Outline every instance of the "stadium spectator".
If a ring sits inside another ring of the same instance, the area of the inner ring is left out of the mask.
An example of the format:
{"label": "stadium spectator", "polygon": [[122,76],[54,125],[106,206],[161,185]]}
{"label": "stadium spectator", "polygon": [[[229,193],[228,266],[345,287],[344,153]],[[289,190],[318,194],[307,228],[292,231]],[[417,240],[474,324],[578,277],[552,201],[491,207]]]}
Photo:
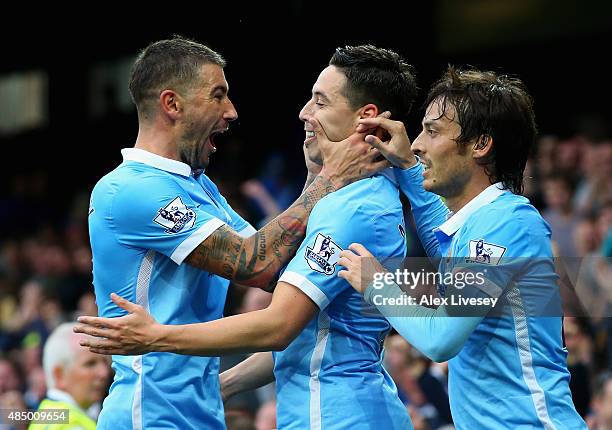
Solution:
{"label": "stadium spectator", "polygon": [[16,390],[0,393],[0,409],[3,414],[2,420],[7,420],[12,424],[4,426],[0,421],[0,429],[5,430],[25,430],[28,426],[28,421],[23,419],[9,420],[9,415],[11,412],[16,413],[27,413],[28,409],[21,393]]}
{"label": "stadium spectator", "polygon": [[0,357],[0,394],[2,394],[11,391],[16,391],[21,390],[22,386],[21,378],[17,369],[17,366],[11,361],[5,358]]}
{"label": "stadium spectator", "polygon": [[579,217],[574,213],[572,204],[573,186],[572,180],[568,173],[556,172],[544,178],[543,183],[543,193],[546,209],[541,211],[541,215],[551,228],[551,238],[553,242],[556,256],[562,260],[571,282],[575,284],[579,267],[578,252],[575,245],[574,234],[579,223]]}
{"label": "stadium spectator", "polygon": [[604,371],[597,377],[594,389],[592,405],[592,414],[588,417],[589,430],[612,430],[612,373],[609,371]]}
{"label": "stadium spectator", "polygon": [[38,430],[58,428],[69,430],[76,429],[88,430],[96,428],[95,417],[88,416],[88,410],[103,399],[106,394],[111,370],[107,358],[90,352],[79,345],[79,341],[85,336],[72,332],[76,323],[64,323],[57,327],[51,334],[44,347],[43,363],[47,388],[46,398],[40,403],[38,410],[57,409],[68,410],[69,421],[68,426],[64,424],[34,424],[30,426],[30,430]]}
{"label": "stadium spectator", "polygon": [[[424,419],[427,425],[434,430],[443,425],[452,423],[446,387],[446,382],[442,383],[431,371],[431,361],[417,351],[403,338],[396,333],[387,337],[385,341],[385,367],[396,383],[398,390],[398,395],[405,405],[409,406],[411,417],[418,415],[419,419]],[[418,427],[413,418],[413,426]]]}
{"label": "stadium spectator", "polygon": [[593,367],[593,346],[591,338],[587,328],[588,321],[572,317],[565,317],[563,323],[563,332],[566,347],[568,351],[567,362],[567,366],[571,375],[570,384],[570,389],[572,393],[572,397],[577,411],[582,417],[586,417],[591,398],[591,382]]}
{"label": "stadium spectator", "polygon": [[543,184],[544,196],[544,200],[546,208],[542,213],[542,217],[547,221],[551,228],[552,232],[552,240],[555,241],[558,247],[559,255],[570,258],[575,258],[578,254],[575,246],[573,233],[577,227],[579,219],[573,211],[572,203],[573,189],[572,179],[564,173],[554,173],[544,178]]}

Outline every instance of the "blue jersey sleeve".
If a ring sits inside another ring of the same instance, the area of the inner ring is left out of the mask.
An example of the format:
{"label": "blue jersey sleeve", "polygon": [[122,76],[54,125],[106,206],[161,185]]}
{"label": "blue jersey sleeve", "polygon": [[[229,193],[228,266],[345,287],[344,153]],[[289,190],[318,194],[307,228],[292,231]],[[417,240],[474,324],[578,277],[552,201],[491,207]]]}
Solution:
{"label": "blue jersey sleeve", "polygon": [[206,202],[197,206],[186,191],[176,183],[166,178],[161,178],[153,187],[150,180],[145,183],[133,182],[122,187],[113,197],[109,220],[118,240],[121,245],[154,250],[172,259],[176,264],[181,264],[188,255],[215,230],[225,223],[213,215],[213,202]]}
{"label": "blue jersey sleeve", "polygon": [[[407,305],[400,307],[387,305],[389,299],[401,300],[405,293],[395,283],[385,285],[382,289],[375,289],[371,286],[366,289],[364,299],[369,303],[375,305],[380,312],[403,338],[433,361],[440,362],[446,361],[453,357],[459,352],[470,335],[484,316],[470,316],[454,317],[450,315],[444,305],[434,309],[417,305]],[[478,292],[473,297],[483,297],[482,293]],[[387,302],[382,302],[383,296]]]}
{"label": "blue jersey sleeve", "polygon": [[444,204],[439,196],[424,189],[422,184],[423,180],[422,174],[423,168],[419,161],[415,166],[404,170],[397,168],[394,169],[395,175],[397,179],[401,190],[406,196],[410,202],[415,221],[418,236],[428,256],[433,259],[440,257],[440,251],[438,243],[432,231],[441,225],[446,221],[449,210]]}
{"label": "blue jersey sleeve", "polygon": [[336,297],[350,286],[346,281],[337,276],[338,268],[337,263],[340,252],[352,243],[361,243],[380,259],[401,253],[391,247],[405,247],[405,242],[401,238],[397,225],[397,219],[403,220],[397,213],[374,213],[370,207],[345,205],[335,205],[327,210],[314,210],[308,223],[306,236],[295,256],[289,263],[279,280],[294,285],[307,295],[323,310]]}

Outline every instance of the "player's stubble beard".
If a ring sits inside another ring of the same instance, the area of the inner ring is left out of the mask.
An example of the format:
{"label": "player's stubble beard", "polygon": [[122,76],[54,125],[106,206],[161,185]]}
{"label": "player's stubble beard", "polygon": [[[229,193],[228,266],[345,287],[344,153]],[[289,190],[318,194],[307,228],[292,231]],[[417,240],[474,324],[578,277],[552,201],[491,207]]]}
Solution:
{"label": "player's stubble beard", "polygon": [[191,124],[177,144],[177,149],[180,160],[184,163],[189,165],[193,170],[204,169],[208,167],[210,154],[207,153],[207,148],[208,136],[203,138],[202,134],[197,132],[193,124]]}
{"label": "player's stubble beard", "polygon": [[[437,169],[435,163],[429,161],[432,175],[432,183],[426,190],[447,198],[453,198],[462,194],[472,177],[473,173],[469,164],[462,158],[466,153],[466,148],[458,144],[456,153],[458,158],[450,164],[447,163],[443,168]],[[441,175],[444,170],[444,180],[436,179],[436,175]]]}
{"label": "player's stubble beard", "polygon": [[[308,156],[311,162],[323,166],[324,163],[323,156],[318,145],[318,140],[314,139],[316,140],[310,142],[307,146]],[[323,122],[319,121],[319,124],[323,132],[327,137],[326,124]],[[347,133],[346,136],[342,137],[339,141],[343,140],[348,137],[349,137],[350,133]]]}
{"label": "player's stubble beard", "polygon": [[315,140],[308,145],[307,146],[307,153],[309,160],[313,163],[318,164],[322,166],[323,164],[323,160],[322,155],[318,147],[318,142]]}
{"label": "player's stubble beard", "polygon": [[203,145],[194,144],[190,148],[189,146],[185,146],[179,150],[179,154],[181,161],[189,165],[193,170],[204,169],[208,166],[208,157],[204,158],[204,154]]}

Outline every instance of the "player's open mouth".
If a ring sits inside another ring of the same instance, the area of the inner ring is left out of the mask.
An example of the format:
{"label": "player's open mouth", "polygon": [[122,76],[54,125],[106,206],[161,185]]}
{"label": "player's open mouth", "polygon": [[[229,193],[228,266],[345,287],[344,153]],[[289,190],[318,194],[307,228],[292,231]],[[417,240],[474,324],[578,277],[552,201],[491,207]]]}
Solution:
{"label": "player's open mouth", "polygon": [[425,174],[430,168],[430,166],[423,161],[421,161],[421,163],[423,167],[423,174]]}
{"label": "player's open mouth", "polygon": [[208,140],[211,147],[213,154],[217,150],[215,142],[216,137],[221,134],[222,134],[229,129],[228,128],[224,128],[224,129],[217,130],[212,132],[211,133]]}
{"label": "player's open mouth", "polygon": [[305,130],[305,137],[304,144],[307,145],[313,142],[316,138],[314,131]]}

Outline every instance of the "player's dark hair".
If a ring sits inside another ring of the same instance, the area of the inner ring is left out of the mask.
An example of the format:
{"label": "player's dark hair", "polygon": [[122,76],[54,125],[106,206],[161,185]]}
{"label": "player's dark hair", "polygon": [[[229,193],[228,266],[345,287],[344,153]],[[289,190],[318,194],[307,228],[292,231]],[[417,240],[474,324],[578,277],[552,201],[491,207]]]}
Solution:
{"label": "player's dark hair", "polygon": [[[491,183],[502,182],[505,189],[509,189],[516,194],[521,194],[523,190],[523,174],[528,156],[535,141],[537,131],[532,99],[522,81],[506,75],[498,75],[492,71],[460,70],[450,65],[445,74],[431,89],[425,103],[426,108],[433,102],[439,103],[441,115],[457,122],[461,128],[461,133],[456,140],[458,144],[465,147],[487,137],[492,138],[493,146],[489,156],[481,160]],[[456,118],[450,118],[447,114],[449,104],[456,109]]]}
{"label": "player's dark hair", "polygon": [[412,67],[398,54],[390,50],[376,47],[372,45],[363,45],[359,46],[349,46],[337,48],[330,61],[330,65],[340,68],[347,78],[347,83],[343,89],[343,94],[349,101],[354,110],[368,103],[374,103],[381,112],[387,110],[391,112],[394,120],[406,121],[417,94],[417,86]]}
{"label": "player's dark hair", "polygon": [[204,45],[180,36],[175,36],[171,39],[158,41],[150,44],[140,52],[132,68],[129,85],[129,89],[132,99],[136,105],[139,113],[146,113],[149,108],[149,102],[156,100],[163,90],[173,88],[180,90],[185,89],[197,82],[202,64],[215,64],[225,68],[225,61],[221,55]]}

